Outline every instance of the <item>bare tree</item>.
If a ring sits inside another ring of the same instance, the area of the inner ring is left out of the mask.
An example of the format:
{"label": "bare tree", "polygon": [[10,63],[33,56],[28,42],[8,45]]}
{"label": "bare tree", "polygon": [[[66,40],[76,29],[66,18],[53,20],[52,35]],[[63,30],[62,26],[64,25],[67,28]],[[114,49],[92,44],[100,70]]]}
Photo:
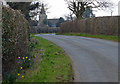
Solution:
{"label": "bare tree", "polygon": [[73,21],[74,17],[73,19],[73,13],[71,11],[69,14],[65,14],[64,17],[67,21]]}
{"label": "bare tree", "polygon": [[84,13],[87,8],[96,8],[100,10],[105,10],[105,9],[110,7],[114,5],[109,1],[105,0],[64,0],[67,2],[68,6],[69,9],[75,14],[77,18],[82,18],[83,13]]}

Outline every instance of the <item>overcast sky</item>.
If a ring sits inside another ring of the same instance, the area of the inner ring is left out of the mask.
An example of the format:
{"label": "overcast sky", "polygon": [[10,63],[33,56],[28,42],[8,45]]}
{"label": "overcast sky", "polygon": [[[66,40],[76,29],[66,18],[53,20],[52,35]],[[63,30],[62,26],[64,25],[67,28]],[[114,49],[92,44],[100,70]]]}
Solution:
{"label": "overcast sky", "polygon": [[[69,14],[70,11],[67,7],[67,5],[65,1],[63,0],[44,0],[43,2],[47,3],[49,6],[47,7],[50,7],[48,11],[50,13],[47,13],[47,15],[49,19],[52,18],[57,18],[62,17],[66,14]],[[109,11],[93,11],[93,12],[97,17],[100,16],[111,16],[111,12]],[[119,6],[115,6],[113,10],[113,14],[114,16],[118,15],[118,7]],[[115,5],[117,5],[120,0],[112,0],[113,3],[115,3]]]}
{"label": "overcast sky", "polygon": [[[48,19],[53,18],[57,18],[64,17],[64,15],[66,15],[70,13],[70,11],[67,7],[67,5],[65,1],[63,0],[35,0],[37,1],[44,2],[42,3],[48,4],[48,9],[49,7],[48,12],[50,13],[47,13],[47,15]],[[107,11],[100,11],[96,10],[98,11],[93,11],[93,12],[97,17],[102,16],[111,16],[111,11],[105,10]],[[118,3],[120,0],[108,0],[111,1],[116,5],[113,9],[113,13],[112,14],[113,16],[117,16],[118,14]]]}

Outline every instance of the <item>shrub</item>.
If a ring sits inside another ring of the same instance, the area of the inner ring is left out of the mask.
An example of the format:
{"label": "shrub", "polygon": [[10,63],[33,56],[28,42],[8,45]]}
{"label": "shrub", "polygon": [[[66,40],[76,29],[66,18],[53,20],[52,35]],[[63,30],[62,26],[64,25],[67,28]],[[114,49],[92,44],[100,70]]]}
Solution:
{"label": "shrub", "polygon": [[89,18],[84,19],[80,20],[77,20],[73,22],[68,22],[62,23],[60,29],[61,33],[68,33],[72,32],[77,33],[85,33],[92,34],[96,35],[94,34],[110,35],[118,35],[119,27],[120,24],[117,22],[119,22],[120,16],[114,16],[110,17],[110,16],[108,17],[103,17]]}
{"label": "shrub", "polygon": [[[28,38],[29,38],[28,32],[29,26],[27,21],[24,17],[24,15],[22,15],[20,11],[16,11],[10,8],[4,7],[2,7],[2,21],[3,19],[2,28],[2,56],[3,54],[2,61],[2,67],[3,79],[4,81],[7,77],[8,78],[12,76],[8,74],[12,74],[17,72],[16,70],[19,66],[18,62],[17,62],[18,60],[19,55],[20,57],[24,57],[28,52],[28,40],[29,42]],[[14,78],[16,77],[12,78],[12,79],[16,79]]]}

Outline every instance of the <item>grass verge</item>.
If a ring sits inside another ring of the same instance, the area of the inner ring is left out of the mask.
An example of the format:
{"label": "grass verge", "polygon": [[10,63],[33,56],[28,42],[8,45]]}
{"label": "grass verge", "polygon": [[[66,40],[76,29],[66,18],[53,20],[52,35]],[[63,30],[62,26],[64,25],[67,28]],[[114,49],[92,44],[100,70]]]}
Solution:
{"label": "grass verge", "polygon": [[119,41],[118,36],[114,36],[106,35],[95,35],[83,33],[57,33],[57,35],[65,35],[78,36],[88,37],[97,38],[108,40],[114,41],[118,42]]}
{"label": "grass verge", "polygon": [[37,43],[36,43],[34,48],[32,52],[30,53],[35,56],[36,56],[35,58],[34,65],[28,69],[26,69],[24,74],[24,78],[19,78],[15,81],[20,82],[72,82],[73,80],[73,74],[70,58],[65,54],[63,50],[51,42],[40,37],[38,37],[31,35],[31,38],[35,40],[35,39],[39,42]]}

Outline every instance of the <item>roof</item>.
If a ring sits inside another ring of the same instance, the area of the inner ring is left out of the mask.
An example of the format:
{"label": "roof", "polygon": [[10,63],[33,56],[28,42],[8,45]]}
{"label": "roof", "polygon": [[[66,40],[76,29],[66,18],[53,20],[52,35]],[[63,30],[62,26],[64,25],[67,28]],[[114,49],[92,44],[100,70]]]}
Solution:
{"label": "roof", "polygon": [[53,25],[57,25],[55,24],[57,23],[59,19],[48,19],[48,21],[52,23]]}

